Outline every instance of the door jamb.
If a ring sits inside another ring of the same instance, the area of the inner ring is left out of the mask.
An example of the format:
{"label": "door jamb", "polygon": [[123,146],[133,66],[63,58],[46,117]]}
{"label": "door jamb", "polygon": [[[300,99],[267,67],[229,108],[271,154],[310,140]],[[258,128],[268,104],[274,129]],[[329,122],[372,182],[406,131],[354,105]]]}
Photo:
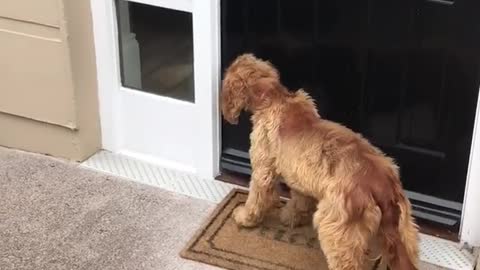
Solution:
{"label": "door jamb", "polygon": [[202,153],[206,158],[199,160],[203,162],[197,165],[197,172],[200,177],[213,179],[220,174],[221,130],[221,119],[219,105],[219,96],[221,75],[220,40],[220,0],[193,0],[194,53],[195,60],[194,67],[195,71],[202,70],[202,72],[195,72],[195,98],[198,105],[200,118],[198,130],[204,130],[199,135],[205,144],[198,145],[197,153]]}
{"label": "door jamb", "polygon": [[480,95],[477,98],[477,103],[476,112],[472,137],[471,147],[468,167],[463,206],[461,223],[459,235],[460,235],[460,241],[469,245],[470,246],[480,246]]}

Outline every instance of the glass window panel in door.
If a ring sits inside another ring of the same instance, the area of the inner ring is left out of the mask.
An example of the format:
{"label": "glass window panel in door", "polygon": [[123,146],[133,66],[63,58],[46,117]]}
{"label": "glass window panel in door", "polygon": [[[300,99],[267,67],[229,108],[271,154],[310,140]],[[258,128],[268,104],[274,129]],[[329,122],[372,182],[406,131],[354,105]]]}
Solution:
{"label": "glass window panel in door", "polygon": [[193,38],[192,17],[191,13],[123,0],[116,0],[121,76],[122,85],[129,88],[191,102],[194,102]]}

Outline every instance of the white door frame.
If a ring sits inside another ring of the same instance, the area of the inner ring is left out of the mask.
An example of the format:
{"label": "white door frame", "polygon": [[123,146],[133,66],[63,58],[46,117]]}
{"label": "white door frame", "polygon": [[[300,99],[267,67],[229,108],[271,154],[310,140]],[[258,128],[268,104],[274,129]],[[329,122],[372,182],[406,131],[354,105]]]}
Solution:
{"label": "white door frame", "polygon": [[[195,96],[199,119],[197,129],[199,138],[203,143],[199,144],[196,150],[205,156],[201,163],[197,164],[198,168],[197,174],[202,177],[211,178],[220,174],[221,120],[219,109],[220,67],[220,0],[176,0],[175,9],[192,12],[194,25]],[[101,101],[115,96],[112,92],[118,89],[120,84],[118,56],[113,48],[118,47],[116,31],[110,31],[115,23],[115,16],[113,6],[113,0],[91,0],[92,11],[94,26],[94,34],[97,59],[97,70],[100,105],[100,113],[102,124],[102,139],[104,148],[115,151],[121,150],[121,146],[115,135],[119,132],[117,124],[121,119],[115,119],[120,100],[114,100],[109,103]],[[460,241],[473,246],[480,246],[480,98],[477,103],[477,107],[471,147],[461,224]],[[170,0],[132,0],[136,1],[158,3]],[[105,16],[112,25],[105,25]]]}
{"label": "white door frame", "polygon": [[221,60],[220,7],[220,0],[193,0],[193,19],[194,41],[194,60],[196,97],[196,102],[200,108],[199,119],[197,128],[204,131],[199,133],[200,139],[204,144],[198,145],[199,149],[197,151],[204,154],[204,162],[199,165],[198,176],[213,178],[220,174],[221,140],[221,127],[220,100]]}
{"label": "white door frame", "polygon": [[480,88],[479,91],[479,96],[477,101],[477,105],[471,145],[471,149],[468,168],[462,214],[462,218],[460,230],[460,241],[468,244],[472,246],[480,247]]}
{"label": "white door frame", "polygon": [[[164,6],[173,9],[192,13],[194,52],[194,69],[195,103],[186,105],[183,101],[158,96],[152,98],[166,100],[170,105],[181,104],[193,112],[195,118],[190,132],[194,133],[198,142],[192,151],[196,156],[194,166],[179,164],[125,150],[122,139],[124,131],[121,127],[121,116],[119,112],[124,98],[119,93],[119,89],[128,90],[121,85],[120,72],[120,63],[118,51],[118,31],[116,23],[116,14],[113,0],[91,0],[96,55],[97,75],[99,93],[100,115],[102,135],[102,147],[113,152],[128,154],[144,160],[164,166],[193,172],[202,177],[209,178],[217,176],[220,172],[220,131],[219,127],[220,119],[218,100],[218,93],[220,77],[220,23],[219,18],[220,0],[130,0],[128,1]],[[137,91],[129,93],[131,99],[147,94]]]}

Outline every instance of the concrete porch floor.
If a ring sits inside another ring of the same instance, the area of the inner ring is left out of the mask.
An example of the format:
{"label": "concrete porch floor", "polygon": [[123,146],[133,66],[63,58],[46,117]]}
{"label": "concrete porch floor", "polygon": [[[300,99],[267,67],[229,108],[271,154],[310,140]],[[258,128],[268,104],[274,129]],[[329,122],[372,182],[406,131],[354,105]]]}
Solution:
{"label": "concrete porch floor", "polygon": [[213,203],[192,198],[81,168],[76,164],[68,163],[47,157],[0,148],[0,270],[35,269],[172,269],[212,270],[217,268],[181,259],[178,254],[209,212],[215,207]]}
{"label": "concrete porch floor", "polygon": [[[80,167],[75,163],[70,163],[48,157],[8,149],[0,148],[0,269],[172,269],[219,269],[214,267],[182,259],[177,255],[202,222],[215,207],[215,203],[189,197]],[[421,269],[446,269],[423,263]]]}

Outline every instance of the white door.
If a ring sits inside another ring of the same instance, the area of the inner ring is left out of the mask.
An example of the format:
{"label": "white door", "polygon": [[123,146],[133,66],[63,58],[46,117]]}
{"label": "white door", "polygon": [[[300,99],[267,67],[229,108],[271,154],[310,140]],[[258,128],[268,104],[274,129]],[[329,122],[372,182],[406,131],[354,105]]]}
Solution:
{"label": "white door", "polygon": [[219,173],[219,157],[220,149],[218,97],[219,79],[219,0],[91,0],[93,16],[99,87],[99,97],[102,131],[103,147],[108,150],[127,155],[165,166],[195,173],[203,177],[213,177]]}

